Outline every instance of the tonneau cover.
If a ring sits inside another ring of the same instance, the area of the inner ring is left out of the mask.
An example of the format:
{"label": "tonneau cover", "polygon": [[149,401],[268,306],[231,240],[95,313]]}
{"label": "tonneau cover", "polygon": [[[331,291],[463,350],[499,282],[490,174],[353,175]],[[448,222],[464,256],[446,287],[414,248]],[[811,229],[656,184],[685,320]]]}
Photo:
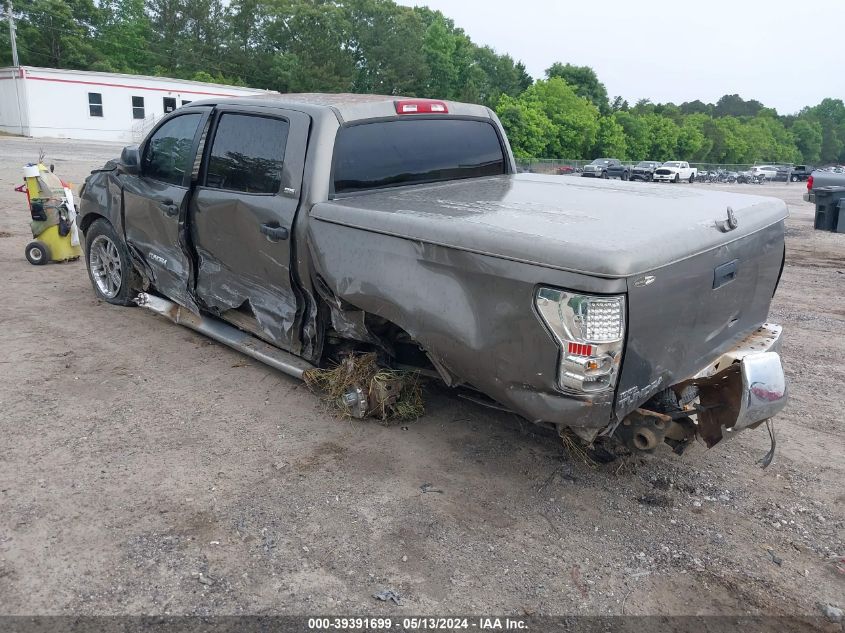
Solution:
{"label": "tonneau cover", "polygon": [[[394,188],[340,198],[313,206],[310,217],[328,222],[489,255],[608,278],[628,277],[675,262],[753,233],[782,220],[788,215],[785,203],[778,199],[703,189],[693,184],[651,184],[531,174],[516,174]],[[716,223],[727,219],[730,206],[739,224],[734,230],[723,232]]]}

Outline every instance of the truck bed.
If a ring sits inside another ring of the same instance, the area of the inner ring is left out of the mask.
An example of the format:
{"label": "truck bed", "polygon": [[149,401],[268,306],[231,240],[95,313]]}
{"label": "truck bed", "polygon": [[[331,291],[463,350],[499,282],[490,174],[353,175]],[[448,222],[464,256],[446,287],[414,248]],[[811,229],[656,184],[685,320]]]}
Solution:
{"label": "truck bed", "polygon": [[[656,185],[523,174],[396,188],[340,198],[313,206],[311,217],[334,223],[548,267],[607,278],[624,278],[647,272],[747,236],[786,219],[788,210],[782,201],[766,197]],[[725,220],[730,206],[739,222],[737,229],[726,233],[719,230],[715,222]]]}

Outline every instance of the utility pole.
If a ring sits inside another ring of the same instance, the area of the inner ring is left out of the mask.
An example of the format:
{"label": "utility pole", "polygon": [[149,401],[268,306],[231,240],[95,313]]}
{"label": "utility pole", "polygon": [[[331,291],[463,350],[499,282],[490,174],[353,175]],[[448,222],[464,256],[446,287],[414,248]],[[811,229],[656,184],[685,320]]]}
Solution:
{"label": "utility pole", "polygon": [[10,42],[12,53],[13,69],[14,74],[13,78],[18,116],[18,126],[23,137],[24,130],[21,105],[20,98],[20,94],[18,86],[18,75],[22,72],[19,66],[19,61],[16,43],[15,29],[12,5],[12,0],[7,0],[7,13],[9,26]]}
{"label": "utility pole", "polygon": [[7,0],[7,12],[9,27],[10,41],[13,65],[16,69],[19,65],[19,61],[16,43],[15,28],[12,7],[12,0]]}

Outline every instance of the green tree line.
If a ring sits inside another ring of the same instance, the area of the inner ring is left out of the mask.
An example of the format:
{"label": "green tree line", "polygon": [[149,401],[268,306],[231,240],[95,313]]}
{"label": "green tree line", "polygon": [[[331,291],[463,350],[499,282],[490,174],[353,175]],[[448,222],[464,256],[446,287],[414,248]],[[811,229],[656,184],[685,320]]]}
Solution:
{"label": "green tree line", "polygon": [[700,101],[658,104],[643,99],[632,106],[619,96],[610,100],[604,86],[591,68],[555,63],[546,72],[546,78],[536,82],[516,97],[503,93],[496,110],[507,129],[515,152],[519,158],[550,157],[554,158],[609,157],[631,160],[679,160],[727,164],[764,162],[821,163],[845,162],[845,105],[841,99],[825,99],[818,105],[802,109],[798,114],[783,116],[755,100],[744,100],[737,95],[725,95],[715,104],[707,104]]}
{"label": "green tree line", "polygon": [[[481,103],[495,109],[506,127],[515,153],[521,158],[589,158],[611,156],[629,160],[683,160],[718,163],[787,162],[826,163],[845,162],[845,104],[839,99],[826,99],[793,115],[784,116],[758,102],[727,94],[715,104],[695,102],[655,104],[643,99],[632,106],[620,97],[611,98],[591,67],[554,63],[543,80],[533,81],[520,61],[475,43],[443,13],[423,7],[402,7],[389,0],[93,0],[18,0],[15,5],[20,63],[27,65],[156,75],[249,86],[286,92],[357,92],[441,98]],[[0,66],[12,62],[8,34],[0,28]]]}

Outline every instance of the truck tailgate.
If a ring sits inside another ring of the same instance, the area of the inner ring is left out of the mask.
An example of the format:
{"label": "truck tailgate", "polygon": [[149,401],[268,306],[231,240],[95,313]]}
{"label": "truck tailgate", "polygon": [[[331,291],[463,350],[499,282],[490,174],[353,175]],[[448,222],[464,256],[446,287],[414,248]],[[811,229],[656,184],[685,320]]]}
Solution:
{"label": "truck tailgate", "polygon": [[643,274],[628,277],[628,339],[617,391],[616,416],[620,417],[638,406],[654,393],[690,377],[766,321],[770,304],[781,270],[784,254],[784,227],[781,221],[707,251]]}

